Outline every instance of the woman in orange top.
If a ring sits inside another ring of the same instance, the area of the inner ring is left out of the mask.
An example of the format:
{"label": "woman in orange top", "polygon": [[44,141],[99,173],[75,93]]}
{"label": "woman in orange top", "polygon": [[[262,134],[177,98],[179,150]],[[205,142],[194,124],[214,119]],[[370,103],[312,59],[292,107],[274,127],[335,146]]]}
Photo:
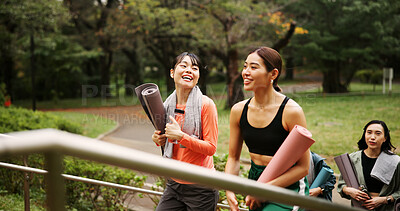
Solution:
{"label": "woman in orange top", "polygon": [[[163,156],[214,170],[213,156],[216,151],[218,134],[218,119],[216,107],[213,101],[209,98],[201,93],[200,89],[196,86],[202,66],[200,60],[195,54],[184,52],[177,57],[174,66],[170,71],[170,76],[174,79],[175,85],[175,91],[168,97],[164,103],[166,109],[167,117],[171,122],[166,124],[165,134],[160,134],[160,131],[155,131],[151,139],[159,146],[163,146],[164,150]],[[206,188],[188,182],[175,179],[169,179],[165,190],[156,210],[206,210],[215,211],[219,197],[218,190]]]}

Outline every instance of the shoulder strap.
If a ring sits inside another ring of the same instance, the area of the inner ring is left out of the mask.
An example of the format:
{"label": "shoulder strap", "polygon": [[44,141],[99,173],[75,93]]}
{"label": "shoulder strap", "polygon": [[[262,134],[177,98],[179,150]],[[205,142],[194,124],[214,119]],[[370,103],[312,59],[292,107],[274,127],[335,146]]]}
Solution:
{"label": "shoulder strap", "polygon": [[289,98],[286,96],[281,105],[280,106],[280,107],[277,114],[278,115],[282,116],[283,112],[284,109],[287,103],[290,98]]}
{"label": "shoulder strap", "polygon": [[248,106],[252,98],[252,96],[246,103],[243,108],[240,120],[240,124],[242,124],[242,121],[246,120],[247,123],[247,116]]}

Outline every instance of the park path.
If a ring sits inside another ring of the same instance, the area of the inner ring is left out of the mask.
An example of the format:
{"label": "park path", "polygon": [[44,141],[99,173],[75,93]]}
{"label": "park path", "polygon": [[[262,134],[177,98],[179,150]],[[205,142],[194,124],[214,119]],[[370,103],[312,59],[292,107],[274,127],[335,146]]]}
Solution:
{"label": "park path", "polygon": [[[155,145],[151,140],[151,136],[154,131],[154,129],[151,123],[146,116],[140,104],[133,106],[104,107],[96,108],[86,108],[64,109],[60,111],[69,112],[76,112],[93,114],[98,115],[103,118],[108,118],[117,122],[118,126],[112,130],[99,136],[98,139],[108,142],[153,154],[160,155],[160,148]],[[140,199],[140,197],[133,197],[127,206],[133,210],[149,211],[154,210],[154,203],[147,197]],[[313,82],[311,83],[299,84],[281,87],[283,93],[294,93],[311,89],[321,88],[320,82]],[[341,198],[337,193],[335,188],[333,191],[333,202],[350,205],[349,201]],[[146,182],[150,183],[148,186],[155,180],[156,176],[145,174],[149,176]]]}

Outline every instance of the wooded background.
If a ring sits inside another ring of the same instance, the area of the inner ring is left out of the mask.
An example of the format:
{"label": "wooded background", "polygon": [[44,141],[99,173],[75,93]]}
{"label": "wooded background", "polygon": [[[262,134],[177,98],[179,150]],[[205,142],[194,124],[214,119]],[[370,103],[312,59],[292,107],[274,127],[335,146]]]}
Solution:
{"label": "wooded background", "polygon": [[279,51],[284,59],[285,71],[282,77],[289,80],[294,78],[294,70],[311,71],[320,71],[323,76],[323,91],[327,93],[346,92],[357,71],[364,70],[379,71],[386,67],[393,67],[397,76],[399,72],[400,50],[400,1],[394,0],[367,1],[357,0],[163,0],[37,0],[33,1],[19,0],[2,0],[0,4],[0,83],[4,85],[6,94],[13,100],[26,99],[33,99],[33,110],[36,100],[43,100],[82,97],[83,85],[89,85],[98,87],[97,97],[110,97],[109,89],[112,84],[125,87],[126,94],[132,95],[133,88],[147,81],[154,81],[167,85],[169,91],[173,90],[173,82],[168,75],[174,58],[183,51],[190,51],[198,54],[207,66],[207,70],[201,73],[199,85],[206,92],[206,84],[217,81],[225,81],[227,86],[227,103],[228,107],[243,99],[242,84],[240,74],[242,63],[249,51],[259,46],[269,46]]}

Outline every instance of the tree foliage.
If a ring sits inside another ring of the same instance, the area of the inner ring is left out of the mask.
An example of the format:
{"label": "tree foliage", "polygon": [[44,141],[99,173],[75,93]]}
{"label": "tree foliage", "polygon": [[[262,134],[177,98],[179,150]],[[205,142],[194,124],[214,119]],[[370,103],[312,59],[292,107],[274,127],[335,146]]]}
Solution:
{"label": "tree foliage", "polygon": [[0,83],[6,84],[6,90],[13,99],[26,99],[35,94],[41,100],[75,97],[81,95],[81,86],[85,84],[95,85],[103,91],[100,96],[107,97],[111,95],[102,86],[108,87],[113,81],[118,85],[123,78],[127,94],[132,94],[132,86],[143,84],[148,73],[145,69],[153,70],[152,74],[165,81],[170,92],[174,88],[169,73],[174,58],[183,51],[191,51],[199,55],[207,66],[207,71],[202,71],[199,83],[205,93],[210,72],[216,72],[224,77],[226,81],[228,107],[243,99],[240,71],[240,64],[250,50],[260,46],[267,46],[275,48],[282,54],[288,70],[292,70],[293,61],[299,66],[309,69],[316,69],[322,72],[324,76],[323,87],[326,92],[344,92],[358,69],[378,69],[384,66],[395,66],[399,58],[399,2],[392,0],[363,2],[359,0],[286,0],[274,1],[182,0],[176,1],[154,0],[93,0],[89,1],[67,0],[61,1],[51,0],[24,1],[20,0],[8,0],[0,2]]}
{"label": "tree foliage", "polygon": [[288,11],[296,15],[297,19],[302,22],[304,27],[309,30],[309,34],[302,36],[298,36],[294,44],[298,57],[306,59],[305,64],[309,67],[316,69],[322,72],[324,77],[323,84],[324,91],[329,93],[340,92],[345,92],[356,71],[364,68],[373,69],[380,69],[390,63],[391,57],[399,57],[400,37],[398,32],[399,20],[399,13],[400,5],[398,1],[386,0],[388,1],[363,1],[337,0],[333,1],[319,0],[303,0],[292,6]]}

